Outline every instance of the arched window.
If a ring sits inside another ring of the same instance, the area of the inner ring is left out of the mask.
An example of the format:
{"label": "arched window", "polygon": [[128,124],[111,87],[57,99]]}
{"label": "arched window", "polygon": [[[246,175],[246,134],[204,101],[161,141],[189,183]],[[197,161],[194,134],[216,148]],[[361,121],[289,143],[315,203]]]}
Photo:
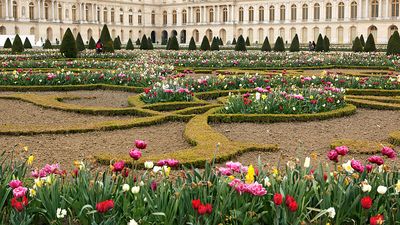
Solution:
{"label": "arched window", "polygon": [[[62,21],[62,13],[63,9],[62,11],[62,5],[60,4],[58,4],[58,20],[61,21]],[[98,19],[99,21],[99,18]]]}
{"label": "arched window", "polygon": [[297,19],[297,7],[294,3],[292,6],[291,4],[291,19],[292,21],[296,21]]}
{"label": "arched window", "polygon": [[317,2],[315,5],[314,3],[314,20],[318,21],[319,19],[320,21],[320,6]]}
{"label": "arched window", "polygon": [[184,10],[182,12],[182,24],[186,24],[187,22],[187,12],[188,11]]}
{"label": "arched window", "polygon": [[270,6],[269,11],[269,21],[272,22],[275,20],[275,10],[274,6]]}
{"label": "arched window", "polygon": [[244,18],[244,12],[243,7],[240,7],[239,10],[239,22],[243,22]]}
{"label": "arched window", "polygon": [[200,23],[200,10],[198,7],[196,10],[196,23]]}
{"label": "arched window", "polygon": [[138,12],[138,24],[141,25],[142,25],[142,12],[140,9]]}
{"label": "arched window", "polygon": [[133,10],[131,9],[129,9],[128,14],[128,21],[131,26],[133,23]]}
{"label": "arched window", "polygon": [[115,21],[115,13],[114,8],[111,8],[111,14],[110,12],[111,16],[111,23],[114,23]]}
{"label": "arched window", "polygon": [[173,25],[176,25],[177,23],[177,11],[175,10],[173,10],[172,17],[172,21]]}
{"label": "arched window", "polygon": [[344,3],[342,2],[341,1],[338,5],[338,18],[339,20],[343,20],[344,18]]}
{"label": "arched window", "polygon": [[228,20],[228,11],[226,7],[224,8],[223,9],[223,22],[227,22]]}
{"label": "arched window", "polygon": [[326,6],[326,20],[331,20],[332,18],[332,5],[331,3],[327,3]]}
{"label": "arched window", "polygon": [[49,18],[49,7],[48,3],[45,2],[44,5],[44,16],[47,21]]}
{"label": "arched window", "polygon": [[164,26],[167,25],[168,22],[167,11],[163,11],[163,24]]}
{"label": "arched window", "polygon": [[[85,5],[85,20],[88,21],[89,21],[89,6],[87,5]],[[122,12],[122,7],[121,10]],[[121,23],[123,22],[122,20]]]}
{"label": "arched window", "polygon": [[[72,21],[76,21],[77,20],[76,7],[74,4],[72,7]],[[105,15],[107,15],[106,12]],[[106,11],[106,8],[105,9]]]}
{"label": "arched window", "polygon": [[356,19],[357,17],[357,2],[353,1],[351,4],[351,19]]}
{"label": "arched window", "polygon": [[35,3],[31,2],[29,4],[29,19],[32,20],[34,19],[34,4]]}
{"label": "arched window", "polygon": [[108,22],[107,8],[104,8],[103,11],[103,22],[106,23]]}
{"label": "arched window", "polygon": [[391,7],[392,17],[399,17],[399,12],[400,0],[392,0]]}
{"label": "arched window", "polygon": [[[119,21],[122,25],[124,22],[124,13],[122,8],[120,8],[120,21]],[[88,12],[87,11],[86,16],[88,16]],[[121,36],[122,38],[122,33]]]}
{"label": "arched window", "polygon": [[209,18],[208,18],[210,23],[213,23],[214,21],[214,10],[215,9],[211,8],[209,10]]}
{"label": "arched window", "polygon": [[249,19],[248,17],[249,22],[253,22],[254,20],[254,9],[255,8],[251,7],[249,9]]}
{"label": "arched window", "polygon": [[155,19],[156,15],[154,9],[151,13],[151,24],[154,25],[156,24]]}
{"label": "arched window", "polygon": [[263,22],[264,20],[264,8],[265,7],[261,6],[259,8],[259,22]]}
{"label": "arched window", "polygon": [[19,18],[18,17],[18,5],[16,1],[13,1],[12,3],[13,17],[15,19]]}
{"label": "arched window", "polygon": [[302,9],[302,19],[304,20],[308,20],[308,5],[307,4],[303,4]]}
{"label": "arched window", "polygon": [[285,19],[285,5],[281,5],[280,8],[280,21],[284,21]]}
{"label": "arched window", "polygon": [[378,0],[372,0],[371,5],[371,17],[373,18],[377,18],[379,15],[379,4]]}

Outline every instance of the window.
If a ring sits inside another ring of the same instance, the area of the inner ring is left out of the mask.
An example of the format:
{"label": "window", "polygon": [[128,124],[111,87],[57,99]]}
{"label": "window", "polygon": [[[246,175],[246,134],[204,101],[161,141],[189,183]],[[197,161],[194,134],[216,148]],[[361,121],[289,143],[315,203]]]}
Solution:
{"label": "window", "polygon": [[280,7],[280,21],[284,21],[285,19],[285,7],[286,6],[282,5]]}
{"label": "window", "polygon": [[302,9],[302,19],[304,20],[308,20],[308,5],[307,4],[303,4]]}
{"label": "window", "polygon": [[228,20],[228,12],[227,8],[223,8],[223,22],[227,22]]}
{"label": "window", "polygon": [[239,22],[243,22],[244,18],[244,12],[242,7],[240,7],[239,10]]}
{"label": "window", "polygon": [[270,6],[269,11],[269,21],[272,22],[275,20],[275,10],[274,6]]}
{"label": "window", "polygon": [[314,20],[316,21],[320,20],[320,6],[317,2],[315,5],[314,3]]}
{"label": "window", "polygon": [[251,7],[249,9],[249,19],[248,17],[249,22],[253,22],[254,20],[254,9],[255,8]]}
{"label": "window", "polygon": [[[123,10],[124,9],[120,8],[120,21],[119,21],[122,25],[124,22],[124,17]],[[88,15],[88,13],[85,14]]]}
{"label": "window", "polygon": [[259,8],[259,22],[263,22],[264,20],[264,8],[265,7],[261,6]]}
{"label": "window", "polygon": [[175,9],[172,14],[172,18],[173,16],[172,21],[173,25],[176,25],[177,23],[177,12]]}
{"label": "window", "polygon": [[29,19],[32,20],[34,19],[34,3],[30,2],[32,3],[29,3]]}
{"label": "window", "polygon": [[138,12],[138,24],[141,25],[142,25],[142,12],[140,9]]}
{"label": "window", "polygon": [[49,18],[49,5],[46,3],[44,3],[44,16],[47,21]]}
{"label": "window", "polygon": [[378,0],[373,0],[371,3],[371,17],[373,18],[377,18],[379,15],[379,5]]}
{"label": "window", "polygon": [[154,25],[155,25],[155,11],[152,11],[151,14],[151,24]]}
{"label": "window", "polygon": [[89,21],[89,5],[88,7],[85,3],[85,18],[83,18],[87,21]]}
{"label": "window", "polygon": [[18,18],[18,13],[17,8],[18,10],[18,6],[16,1],[13,1],[13,9],[12,7],[13,11],[13,18],[16,19]]}
{"label": "window", "polygon": [[[77,17],[76,16],[76,7],[74,4],[72,7],[72,20],[75,21],[76,21]],[[105,9],[106,11],[106,8]],[[106,16],[106,13],[105,14]]]}
{"label": "window", "polygon": [[326,6],[326,20],[331,20],[332,18],[332,5],[331,3],[327,3]]}
{"label": "window", "polygon": [[353,1],[351,4],[351,19],[356,19],[357,17],[357,2]]}
{"label": "window", "polygon": [[187,12],[188,11],[184,10],[182,12],[182,24],[186,24],[187,22]]}
{"label": "window", "polygon": [[60,20],[61,22],[62,18],[62,8],[61,4],[58,4],[58,20]]}
{"label": "window", "polygon": [[209,11],[209,22],[212,23],[214,22],[214,12],[213,8],[210,8]]}
{"label": "window", "polygon": [[297,19],[297,7],[294,3],[291,7],[291,19],[292,21],[296,21]]}
{"label": "window", "polygon": [[341,1],[338,5],[338,18],[339,20],[343,20],[344,18],[344,3],[342,2]]}
{"label": "window", "polygon": [[104,8],[103,11],[103,22],[106,23],[108,22],[107,16],[108,18],[107,12],[107,8]]}
{"label": "window", "polygon": [[392,17],[399,17],[399,10],[400,0],[392,0],[392,4],[391,5],[392,9],[391,11],[392,13]]}
{"label": "window", "polygon": [[129,12],[128,21],[131,26],[133,23],[133,13],[132,9],[129,9]]}
{"label": "window", "polygon": [[163,11],[163,25],[167,25],[168,22],[167,11]]}
{"label": "window", "polygon": [[115,13],[114,8],[111,8],[111,23],[114,23],[115,21]]}
{"label": "window", "polygon": [[198,9],[200,8],[196,9],[196,23],[200,23],[200,9]]}

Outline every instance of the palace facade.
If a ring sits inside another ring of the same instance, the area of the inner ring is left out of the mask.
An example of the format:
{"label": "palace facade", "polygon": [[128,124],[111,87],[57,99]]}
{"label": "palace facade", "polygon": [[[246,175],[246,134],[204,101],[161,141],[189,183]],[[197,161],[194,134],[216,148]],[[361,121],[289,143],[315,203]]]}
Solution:
{"label": "palace facade", "polygon": [[103,24],[107,24],[112,37],[120,36],[122,43],[126,43],[129,38],[135,40],[145,34],[151,37],[155,43],[160,43],[172,35],[176,35],[181,43],[188,43],[192,35],[198,43],[205,34],[210,38],[217,35],[222,38],[225,43],[242,34],[250,39],[251,43],[262,43],[266,35],[273,43],[278,36],[283,37],[284,41],[290,43],[295,34],[298,34],[301,43],[316,40],[319,33],[327,35],[333,44],[349,44],[357,36],[362,34],[366,37],[369,33],[373,34],[377,43],[386,43],[389,37],[400,25],[400,17],[399,12],[400,0],[303,0],[299,1],[289,0],[246,1],[190,0],[100,0],[0,0],[0,35],[34,35],[35,41],[48,39],[53,43],[59,41],[67,28],[71,28],[75,35],[80,32],[85,42],[92,36],[97,41]]}

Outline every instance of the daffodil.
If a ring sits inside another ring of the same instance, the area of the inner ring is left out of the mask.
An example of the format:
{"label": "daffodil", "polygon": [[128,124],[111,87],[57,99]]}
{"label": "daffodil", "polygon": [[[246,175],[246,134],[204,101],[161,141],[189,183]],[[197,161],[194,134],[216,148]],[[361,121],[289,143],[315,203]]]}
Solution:
{"label": "daffodil", "polygon": [[26,165],[32,165],[32,164],[34,160],[34,156],[32,155],[31,154],[28,158],[26,163],[28,164]]}
{"label": "daffodil", "polygon": [[251,164],[248,168],[248,170],[247,174],[245,178],[246,178],[246,184],[250,184],[254,182],[254,178],[255,172],[254,168]]}
{"label": "daffodil", "polygon": [[399,179],[395,185],[395,189],[396,193],[399,193],[400,191],[400,181]]}

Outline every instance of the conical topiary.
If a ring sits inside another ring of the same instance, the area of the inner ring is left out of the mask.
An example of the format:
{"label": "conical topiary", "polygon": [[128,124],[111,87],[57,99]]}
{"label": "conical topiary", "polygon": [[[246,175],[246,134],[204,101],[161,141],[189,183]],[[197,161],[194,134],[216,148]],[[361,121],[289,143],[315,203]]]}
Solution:
{"label": "conical topiary", "polygon": [[78,53],[77,47],[76,46],[76,42],[74,37],[70,29],[71,28],[68,28],[65,33],[62,39],[62,42],[60,47],[60,51],[63,56],[67,58],[76,58]]}
{"label": "conical topiary", "polygon": [[364,49],[365,52],[372,52],[376,51],[376,48],[374,38],[371,32],[368,36]]}
{"label": "conical topiary", "polygon": [[44,44],[43,49],[52,49],[52,44],[51,43],[47,38]]}
{"label": "conical topiary", "polygon": [[153,50],[154,48],[153,43],[151,38],[149,36],[148,41],[148,50]]}
{"label": "conical topiary", "polygon": [[325,34],[324,39],[324,50],[325,52],[329,52],[330,50],[330,43],[329,39]]}
{"label": "conical topiary", "polygon": [[315,50],[317,52],[323,52],[324,50],[324,42],[323,38],[321,34],[319,34],[317,41],[317,42]]}
{"label": "conical topiary", "polygon": [[246,44],[243,36],[241,35],[240,35],[237,40],[237,42],[235,46],[235,51],[247,51]]}
{"label": "conical topiary", "polygon": [[172,36],[170,39],[169,44],[169,50],[179,50],[179,44],[176,36]]}
{"label": "conical topiary", "polygon": [[4,48],[7,48],[11,49],[12,48],[12,44],[9,38],[7,38],[4,44]]}
{"label": "conical topiary", "polygon": [[246,39],[246,46],[250,46],[250,41],[248,36]]}
{"label": "conical topiary", "polygon": [[26,37],[24,41],[24,48],[27,49],[32,49],[32,46],[28,38]]}
{"label": "conical topiary", "polygon": [[15,53],[19,53],[24,51],[24,47],[21,39],[19,35],[17,34],[14,39],[12,47],[12,52]]}
{"label": "conical topiary", "polygon": [[398,31],[395,31],[391,36],[389,39],[387,47],[387,55],[399,55],[400,53],[400,36]]}
{"label": "conical topiary", "polygon": [[170,48],[171,38],[168,38],[168,40],[166,44],[166,50],[170,50]]}
{"label": "conical topiary", "polygon": [[131,39],[129,38],[126,46],[126,50],[134,50],[134,46]]}
{"label": "conical topiary", "polygon": [[364,48],[366,43],[365,42],[363,35],[361,34],[360,38],[360,42],[361,42],[363,48]]}
{"label": "conical topiary", "polygon": [[236,45],[237,43],[236,38],[233,38],[232,45]]}
{"label": "conical topiary", "polygon": [[216,37],[214,37],[211,45],[211,51],[217,51],[221,50],[219,48],[219,44],[220,42],[218,38]]}
{"label": "conical topiary", "polygon": [[82,38],[80,33],[78,32],[76,39],[76,43],[77,49],[78,51],[82,51],[85,50],[85,46]]}
{"label": "conical topiary", "polygon": [[224,45],[222,38],[219,38],[219,45],[222,46]]}
{"label": "conical topiary", "polygon": [[114,39],[113,46],[115,50],[120,50],[121,48],[121,44],[119,38],[120,37],[117,37]]}
{"label": "conical topiary", "polygon": [[284,44],[283,39],[279,36],[276,40],[274,47],[274,51],[279,52],[283,52],[285,51],[285,47]]}
{"label": "conical topiary", "polygon": [[204,36],[200,47],[200,50],[205,51],[209,51],[211,47],[210,46],[209,40],[208,40],[207,36]]}
{"label": "conical topiary", "polygon": [[197,48],[195,41],[193,37],[191,37],[188,50],[196,50]]}
{"label": "conical topiary", "polygon": [[292,52],[296,52],[300,51],[300,47],[298,35],[296,34],[293,39],[290,46],[290,50],[288,51]]}
{"label": "conical topiary", "polygon": [[141,42],[139,38],[138,38],[135,43],[136,45],[140,46],[141,44]]}
{"label": "conical topiary", "polygon": [[103,45],[103,52],[114,52],[114,44],[108,29],[107,25],[104,25],[102,30],[101,33],[100,38],[101,42]]}
{"label": "conical topiary", "polygon": [[272,50],[270,45],[268,37],[266,36],[263,43],[261,50],[261,51],[265,51],[268,52]]}
{"label": "conical topiary", "polygon": [[140,46],[140,50],[148,50],[149,48],[148,44],[148,40],[146,36],[147,35],[143,35]]}
{"label": "conical topiary", "polygon": [[353,42],[352,51],[355,52],[362,52],[363,50],[363,48],[359,37],[356,37],[354,41]]}
{"label": "conical topiary", "polygon": [[90,37],[88,48],[89,49],[91,49],[92,50],[96,48],[96,43],[94,39],[92,38],[94,37]]}

